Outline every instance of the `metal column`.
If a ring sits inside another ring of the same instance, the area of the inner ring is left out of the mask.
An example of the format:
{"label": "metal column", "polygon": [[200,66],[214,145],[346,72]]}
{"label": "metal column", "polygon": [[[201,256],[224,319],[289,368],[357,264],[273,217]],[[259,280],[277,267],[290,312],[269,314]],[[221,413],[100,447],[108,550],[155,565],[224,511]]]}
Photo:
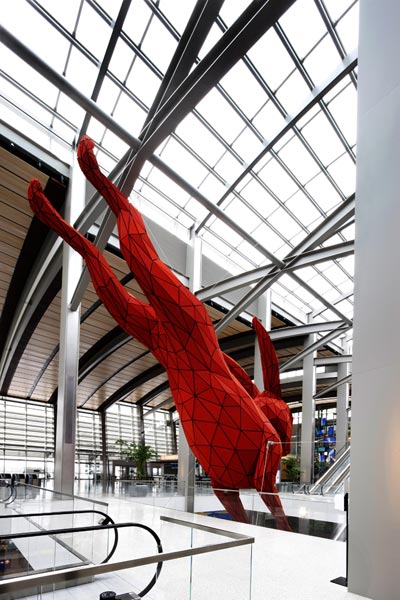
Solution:
{"label": "metal column", "polygon": [[[62,294],[61,301],[59,371],[57,409],[56,449],[55,456],[55,489],[64,492],[72,494],[74,490],[75,456],[76,406],[80,327],[80,305],[77,310],[72,311],[69,306],[82,269],[82,258],[64,242],[63,253]],[[73,223],[81,213],[85,204],[85,179],[80,169],[74,152],[70,181],[66,202],[65,219],[69,222]]]}
{"label": "metal column", "polygon": [[[183,431],[183,429],[180,425],[179,436],[178,463],[178,492],[184,495],[185,501],[184,510],[188,512],[194,512],[195,471],[196,462],[193,454],[190,449]],[[201,288],[201,274],[202,252],[201,240],[195,233],[192,227],[190,243],[187,250],[187,274],[189,278],[189,283],[191,292]]]}
{"label": "metal column", "polygon": [[102,411],[100,414],[101,420],[101,428],[102,450],[102,485],[103,493],[106,492],[109,477],[108,468],[107,438],[106,421],[106,411]]}
{"label": "metal column", "polygon": [[400,318],[399,234],[400,212],[399,194],[400,184],[400,65],[398,59],[400,52],[400,4],[397,0],[365,1],[360,3],[359,71],[356,208],[354,338],[352,372],[352,409],[351,472],[349,518],[349,564],[348,579],[349,591],[376,600],[398,600],[400,585],[400,480],[399,476],[400,436],[399,432],[400,414],[399,390],[400,386]]}
{"label": "metal column", "polygon": [[[268,290],[258,298],[257,305],[257,317],[262,323],[265,329],[269,332],[271,329],[271,291]],[[254,382],[260,391],[264,389],[262,369],[259,346],[257,339],[256,338],[255,345],[254,370]]]}
{"label": "metal column", "polygon": [[[307,483],[313,481],[313,475],[315,431],[315,401],[314,397],[316,389],[316,369],[314,365],[315,351],[304,357],[303,362],[303,381],[302,404],[301,450],[301,461],[300,465],[301,471],[301,481]],[[316,340],[316,336],[313,334],[308,336],[304,345],[306,347],[312,345]]]}
{"label": "metal column", "polygon": [[[347,446],[348,440],[348,419],[349,397],[349,382],[338,385],[337,392],[337,406],[336,429],[336,457],[338,457]],[[337,369],[337,375],[338,381],[348,376],[349,372],[349,363],[339,363]]]}

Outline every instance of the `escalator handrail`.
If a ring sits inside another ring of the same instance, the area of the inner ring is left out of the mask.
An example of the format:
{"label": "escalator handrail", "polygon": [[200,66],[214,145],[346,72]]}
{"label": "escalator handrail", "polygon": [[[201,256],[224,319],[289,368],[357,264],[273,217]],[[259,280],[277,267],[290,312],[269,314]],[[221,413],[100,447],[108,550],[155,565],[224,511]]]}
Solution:
{"label": "escalator handrail", "polygon": [[48,492],[56,495],[69,497],[75,500],[79,500],[99,504],[108,507],[108,503],[95,499],[91,499],[76,495],[65,492],[62,492],[48,488],[25,483],[21,481],[16,484],[22,489],[23,487],[27,488],[31,488],[36,491]]}
{"label": "escalator handrail", "polygon": [[335,462],[313,485],[310,489],[311,494],[315,492],[319,488],[324,485],[327,480],[343,465],[343,462],[349,457],[351,447],[349,446],[340,456]]}
{"label": "escalator handrail", "polygon": [[[48,535],[58,535],[67,533],[71,533],[109,529],[113,529],[129,527],[134,527],[143,529],[150,533],[155,540],[157,545],[157,549],[159,554],[163,552],[161,541],[158,535],[148,526],[138,523],[131,522],[121,523],[113,523],[111,524],[91,526],[85,526],[48,530],[33,532],[26,532],[22,533],[1,535],[1,539],[7,540],[10,539],[20,539],[30,537],[42,537]],[[157,563],[156,571],[149,583],[138,595],[142,597],[150,591],[155,584],[162,569],[163,561]],[[116,548],[115,542],[113,548],[106,560],[102,561],[101,565],[112,556]],[[70,514],[76,511],[65,511]],[[21,517],[26,515],[17,515]],[[100,511],[92,511],[96,513]]]}
{"label": "escalator handrail", "polygon": [[[57,511],[45,512],[27,513],[23,513],[11,515],[1,515],[0,519],[19,518],[28,518],[40,516],[46,516],[76,514],[98,514],[104,517],[104,521],[99,524],[103,527],[108,524],[112,524],[115,525],[115,523],[111,517],[105,513],[101,511],[93,510],[72,510],[68,511]],[[114,529],[114,542],[111,550],[107,556],[102,562],[101,564],[108,562],[113,555],[117,547],[118,543],[118,533],[117,529]],[[47,530],[48,533],[51,530]]]}
{"label": "escalator handrail", "polygon": [[[10,489],[9,494],[6,498],[0,500],[1,503],[6,505],[11,503],[15,498],[15,494],[14,487],[12,483],[6,483],[5,487]],[[14,499],[10,500],[13,495],[14,495]]]}

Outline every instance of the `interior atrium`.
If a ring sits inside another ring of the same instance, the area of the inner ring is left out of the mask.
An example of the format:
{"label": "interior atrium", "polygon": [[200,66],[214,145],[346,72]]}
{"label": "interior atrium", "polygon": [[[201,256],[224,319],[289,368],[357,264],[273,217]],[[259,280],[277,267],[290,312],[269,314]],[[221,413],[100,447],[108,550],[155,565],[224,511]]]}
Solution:
{"label": "interior atrium", "polygon": [[[123,256],[113,213],[99,193],[80,173],[75,151],[83,135],[93,139],[98,166],[140,212],[159,257],[205,306],[222,350],[263,390],[262,362],[253,323],[255,315],[269,332],[278,359],[282,396],[294,419],[289,451],[297,470],[293,480],[280,469],[278,483],[285,510],[295,518],[315,515],[295,506],[297,499],[325,500],[341,512],[342,529],[329,541],[266,528],[254,536],[261,545],[276,544],[283,556],[292,542],[297,557],[311,555],[311,566],[321,560],[326,585],[317,597],[317,578],[298,562],[305,581],[285,588],[284,573],[263,583],[263,566],[255,560],[253,589],[248,592],[247,572],[238,597],[259,599],[271,584],[271,598],[366,598],[395,600],[400,581],[394,567],[400,552],[399,484],[393,482],[398,472],[398,407],[395,403],[398,326],[393,323],[399,295],[396,266],[396,156],[399,128],[395,105],[399,77],[396,28],[400,12],[393,0],[160,0],[16,0],[2,3],[0,33],[0,480],[13,477],[68,494],[97,497],[121,512],[139,469],[125,462],[127,444],[146,444],[155,451],[146,468],[152,498],[159,495],[151,486],[175,485],[172,496],[182,496],[178,511],[203,515],[210,528],[211,512],[223,510],[211,493],[207,471],[189,452],[166,370],[148,347],[119,326],[100,299],[83,261],[33,214],[27,199],[28,183],[36,177],[54,208],[98,248],[125,289],[141,302],[149,302]],[[202,598],[207,589],[199,582],[197,592],[172,596],[155,584],[148,598]],[[326,565],[337,553],[339,566],[346,581],[344,587],[330,582]],[[251,536],[260,516],[246,529],[232,520],[227,529]],[[335,481],[320,480],[341,458],[343,468]],[[257,516],[266,511],[253,498],[245,508]],[[349,494],[350,509],[346,543],[344,501]],[[179,581],[179,570],[169,577]],[[207,597],[216,598],[216,586]]]}

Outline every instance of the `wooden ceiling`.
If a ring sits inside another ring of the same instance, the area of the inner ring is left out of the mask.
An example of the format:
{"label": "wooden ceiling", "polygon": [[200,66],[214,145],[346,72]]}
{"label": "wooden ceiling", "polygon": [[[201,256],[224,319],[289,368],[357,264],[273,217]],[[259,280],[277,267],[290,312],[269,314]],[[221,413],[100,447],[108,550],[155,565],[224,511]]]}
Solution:
{"label": "wooden ceiling", "polygon": [[[165,373],[156,360],[136,339],[128,338],[115,322],[99,301],[92,284],[89,284],[82,301],[81,316],[79,375],[77,407],[93,410],[102,410],[117,400],[144,404],[149,407],[161,405],[166,409],[172,409],[173,405]],[[52,201],[60,208],[66,189],[67,183],[44,171],[42,166],[34,166],[8,149],[0,148],[0,325],[0,347],[4,349],[11,326],[17,314],[19,302],[25,282],[49,232],[32,216],[26,196],[27,186],[32,177],[39,179]],[[5,396],[53,403],[57,396],[58,375],[61,278],[59,272],[53,282],[51,290],[45,293],[39,310],[26,329],[0,391]],[[222,348],[237,359],[249,373],[253,374],[254,332],[246,323],[236,320],[228,326],[220,337]],[[119,279],[127,276],[128,268],[121,257],[107,249],[104,255]],[[293,344],[276,345],[279,358],[283,362],[304,348],[296,337]],[[131,279],[126,285],[127,289],[140,299],[145,299],[135,280]],[[223,317],[223,308],[207,306],[212,321],[217,322]],[[285,388],[284,395],[287,400],[297,399],[301,391],[296,387],[292,390]],[[288,324],[274,315],[272,325],[274,329]],[[332,354],[328,349],[319,355]]]}

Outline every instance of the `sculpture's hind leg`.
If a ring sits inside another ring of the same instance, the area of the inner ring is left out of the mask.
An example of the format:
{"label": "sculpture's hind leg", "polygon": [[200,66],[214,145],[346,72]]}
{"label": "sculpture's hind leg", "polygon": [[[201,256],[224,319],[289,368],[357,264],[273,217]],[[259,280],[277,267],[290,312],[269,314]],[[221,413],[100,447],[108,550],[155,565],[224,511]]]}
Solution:
{"label": "sculpture's hind leg", "polygon": [[164,365],[165,360],[160,343],[160,339],[163,334],[161,330],[153,309],[133,296],[123,287],[98,249],[87,239],[64,220],[51,204],[45,195],[39,180],[33,179],[30,183],[28,190],[28,197],[31,208],[38,218],[57,233],[76,251],[83,257],[90,273],[92,281],[99,297],[116,321],[129,333],[150,349]]}
{"label": "sculpture's hind leg", "polygon": [[229,514],[230,514],[235,521],[246,523],[250,522],[239,495],[239,491],[233,490],[228,490],[213,486],[213,490],[215,494]]}
{"label": "sculpture's hind leg", "polygon": [[267,443],[266,447],[261,451],[256,467],[254,478],[254,484],[262,499],[273,516],[275,518],[277,529],[291,531],[291,529],[275,485],[276,475],[279,468],[282,452],[281,443]]}

